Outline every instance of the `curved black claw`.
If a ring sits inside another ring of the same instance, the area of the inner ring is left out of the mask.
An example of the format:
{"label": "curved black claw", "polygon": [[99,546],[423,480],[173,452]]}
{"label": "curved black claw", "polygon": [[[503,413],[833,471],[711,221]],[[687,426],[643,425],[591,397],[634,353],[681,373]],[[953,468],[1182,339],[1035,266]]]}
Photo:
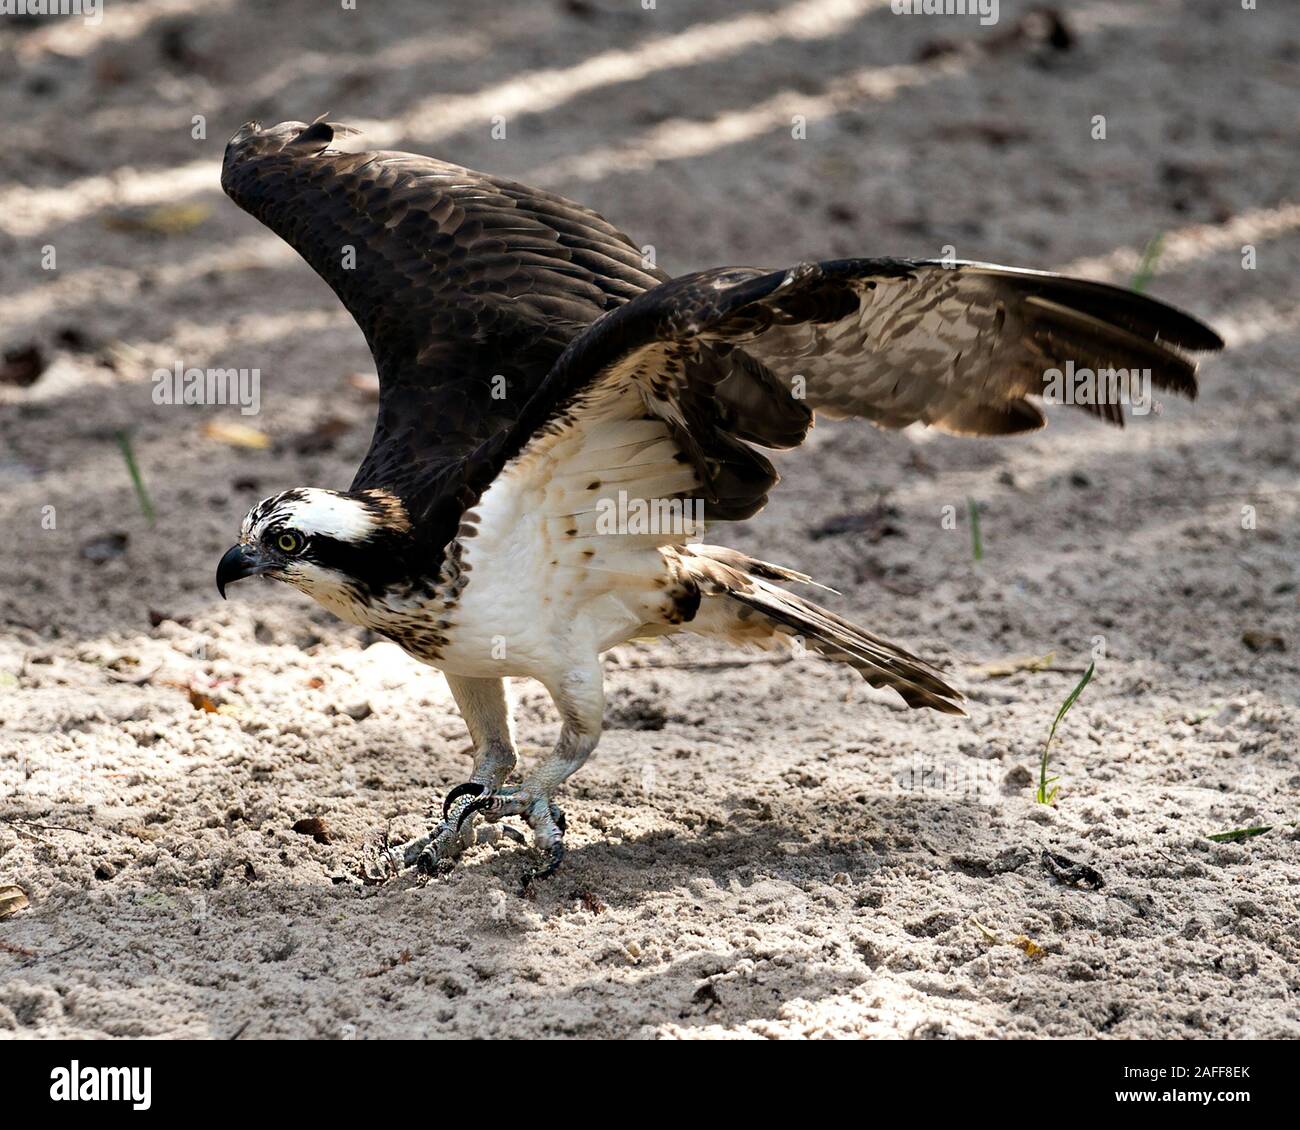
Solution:
{"label": "curved black claw", "polygon": [[476,782],[465,782],[452,789],[445,798],[443,806],[443,820],[448,819],[451,804],[461,796],[468,795],[481,796],[486,790],[486,785]]}
{"label": "curved black claw", "polygon": [[549,848],[545,863],[538,867],[527,870],[523,873],[521,883],[521,893],[526,893],[533,882],[544,880],[554,874],[565,858],[566,852],[563,840],[556,840]]}
{"label": "curved black claw", "polygon": [[445,869],[440,866],[441,862],[432,844],[422,849],[416,859],[416,867],[418,872],[427,876],[435,877],[442,873]]}
{"label": "curved black claw", "polygon": [[458,834],[465,822],[471,815],[489,808],[492,804],[494,797],[491,793],[481,796],[466,806],[459,816],[456,828]]}
{"label": "curved black claw", "polygon": [[562,835],[567,831],[567,821],[564,811],[557,805],[551,802],[549,809],[551,817]]}

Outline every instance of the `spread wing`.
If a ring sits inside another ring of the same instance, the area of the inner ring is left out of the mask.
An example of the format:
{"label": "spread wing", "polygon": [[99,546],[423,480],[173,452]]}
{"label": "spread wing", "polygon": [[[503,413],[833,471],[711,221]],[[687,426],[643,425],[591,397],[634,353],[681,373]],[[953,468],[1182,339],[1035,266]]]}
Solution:
{"label": "spread wing", "polygon": [[[886,427],[901,427],[919,421],[958,434],[992,435],[1031,430],[1046,423],[1034,400],[1051,392],[1049,373],[1072,362],[1077,370],[1150,370],[1154,388],[1195,396],[1195,365],[1184,353],[1223,348],[1219,336],[1197,320],[1161,302],[1128,289],[1049,273],[972,262],[849,260],[797,268],[780,279],[755,280],[758,292],[776,286],[752,311],[743,292],[734,296],[740,306],[710,331],[736,341],[750,336],[746,348],[792,385],[792,374],[803,374],[810,406],[831,416],[859,416]],[[1090,400],[1076,404],[1122,427],[1123,404]]]}
{"label": "spread wing", "polygon": [[226,146],[221,185],[233,200],[295,248],[334,290],[361,328],[377,363],[381,398],[371,446],[354,480],[353,489],[382,486],[397,494],[440,547],[455,529],[467,460],[479,458],[489,439],[510,428],[569,342],[597,318],[662,280],[664,275],[644,268],[638,248],[597,214],[563,198],[426,157],[396,152],[341,152],[332,144],[347,128],[320,121],[309,126],[295,121],[264,129],[254,122],[244,126]]}
{"label": "spread wing", "polygon": [[[1222,348],[1220,336],[1191,316],[1144,295],[1110,285],[987,264],[880,259],[833,261],[774,272],[748,268],[721,268],[684,276],[648,291],[607,315],[569,345],[512,432],[498,446],[498,463],[535,450],[550,432],[588,429],[620,401],[634,418],[657,422],[691,472],[681,497],[697,491],[709,518],[743,518],[761,508],[777,474],[750,443],[779,448],[799,442],[813,409],[897,428],[917,421],[960,434],[1000,435],[1038,428],[1046,422],[1038,401],[1052,389],[1053,369],[1149,370],[1151,386],[1191,397],[1196,391],[1194,352]],[[1123,404],[1083,397],[1078,406],[1122,425]],[[692,363],[704,351],[725,359],[712,384],[702,382]]]}
{"label": "spread wing", "polygon": [[[511,461],[542,446],[567,454],[591,422],[618,417],[617,428],[591,428],[610,453],[594,462],[631,458],[620,477],[647,495],[702,498],[711,519],[745,518],[761,508],[777,474],[758,448],[787,448],[801,442],[816,410],[896,427],[919,421],[953,432],[995,436],[1042,426],[1037,403],[1053,367],[1150,369],[1153,387],[1195,395],[1193,352],[1222,347],[1210,328],[1156,300],[1107,285],[984,264],[884,259],[834,261],[775,272],[725,267],[670,280],[643,267],[637,247],[600,216],[563,198],[425,157],[393,152],[343,152],[332,145],[344,128],[320,122],[243,127],[227,146],[221,184],[230,197],[292,245],[333,288],[362,329],[378,366],[381,390],[375,433],[352,489],[382,486],[398,495],[432,547],[442,549],[453,537],[460,519]],[[1119,404],[1085,405],[1112,422],[1123,423]],[[656,477],[638,485],[637,465]]]}

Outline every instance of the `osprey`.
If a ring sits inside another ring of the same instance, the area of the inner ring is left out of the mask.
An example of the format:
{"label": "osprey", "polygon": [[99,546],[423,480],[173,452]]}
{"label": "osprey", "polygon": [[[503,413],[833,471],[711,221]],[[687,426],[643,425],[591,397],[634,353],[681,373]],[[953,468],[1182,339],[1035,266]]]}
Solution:
{"label": "osprey", "polygon": [[[334,290],[363,331],[378,368],[381,396],[371,445],[348,491],[295,487],[256,504],[217,570],[217,587],[257,574],[294,585],[343,619],[372,629],[443,672],[475,745],[473,773],[447,796],[430,834],[386,853],[386,863],[440,873],[473,839],[476,818],[523,817],[540,858],[524,880],[550,875],[563,858],[564,817],[553,796],[596,748],[603,720],[601,653],[626,641],[687,631],[746,645],[798,647],[850,665],[872,686],[893,688],[908,705],[962,715],[961,696],[932,665],[784,587],[811,582],[805,574],[702,541],[703,521],[744,520],[761,510],[778,476],[762,449],[791,449],[802,442],[817,412],[899,429],[915,422],[960,435],[1007,436],[1044,425],[1038,404],[1063,369],[1147,374],[1154,388],[1195,395],[1193,352],[1221,349],[1221,338],[1197,319],[1138,293],[1090,281],[981,263],[879,258],[803,263],[784,270],[723,266],[671,279],[645,262],[636,244],[593,211],[553,194],[423,156],[397,152],[347,152],[334,144],[349,128],[321,121],[240,128],[226,148],[221,185],[235,202],[292,245]],[[563,723],[555,749],[516,784],[507,783],[517,759],[503,677],[534,677],[549,691]],[[1119,396],[1079,396],[1079,405],[1117,425],[1124,420]]]}

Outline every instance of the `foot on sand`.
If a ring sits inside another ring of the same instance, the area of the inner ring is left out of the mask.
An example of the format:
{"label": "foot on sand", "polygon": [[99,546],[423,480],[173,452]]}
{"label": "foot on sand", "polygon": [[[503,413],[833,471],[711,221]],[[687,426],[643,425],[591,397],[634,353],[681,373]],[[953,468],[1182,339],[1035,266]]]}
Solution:
{"label": "foot on sand", "polygon": [[[563,837],[568,824],[563,811],[550,800],[546,792],[522,787],[503,787],[492,793],[482,790],[460,811],[458,829],[469,818],[479,813],[492,822],[511,815],[522,816],[532,830],[534,846],[540,857],[539,864],[523,873],[522,882],[524,890],[534,881],[549,877],[557,870],[565,855]],[[467,786],[459,786],[450,796],[456,796]]]}
{"label": "foot on sand", "polygon": [[[446,875],[466,848],[476,842],[499,842],[504,836],[523,844],[525,838],[517,829],[496,823],[506,816],[522,816],[532,829],[534,845],[540,857],[538,865],[525,871],[522,877],[523,888],[554,873],[565,855],[563,836],[568,823],[562,810],[544,795],[519,787],[507,787],[491,792],[483,783],[470,781],[453,788],[443,802],[443,819],[426,835],[392,847],[377,845],[364,849],[359,871],[368,882],[383,882],[412,867],[429,876]],[[491,826],[475,830],[475,823],[481,815]]]}

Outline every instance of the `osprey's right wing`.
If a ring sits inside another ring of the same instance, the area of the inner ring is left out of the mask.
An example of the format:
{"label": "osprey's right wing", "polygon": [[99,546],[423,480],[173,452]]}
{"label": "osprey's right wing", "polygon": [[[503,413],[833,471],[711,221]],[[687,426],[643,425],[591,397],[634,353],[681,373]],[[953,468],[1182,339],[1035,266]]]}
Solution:
{"label": "osprey's right wing", "polygon": [[383,487],[397,494],[435,542],[459,516],[456,466],[513,423],[569,341],[597,318],[665,278],[643,267],[641,253],[628,238],[591,210],[557,196],[423,156],[397,152],[345,152],[334,146],[337,137],[354,131],[321,121],[243,126],[226,146],[221,185],[233,200],[295,248],[338,295],[364,333],[377,365],[381,389],[375,434],[352,488]]}

